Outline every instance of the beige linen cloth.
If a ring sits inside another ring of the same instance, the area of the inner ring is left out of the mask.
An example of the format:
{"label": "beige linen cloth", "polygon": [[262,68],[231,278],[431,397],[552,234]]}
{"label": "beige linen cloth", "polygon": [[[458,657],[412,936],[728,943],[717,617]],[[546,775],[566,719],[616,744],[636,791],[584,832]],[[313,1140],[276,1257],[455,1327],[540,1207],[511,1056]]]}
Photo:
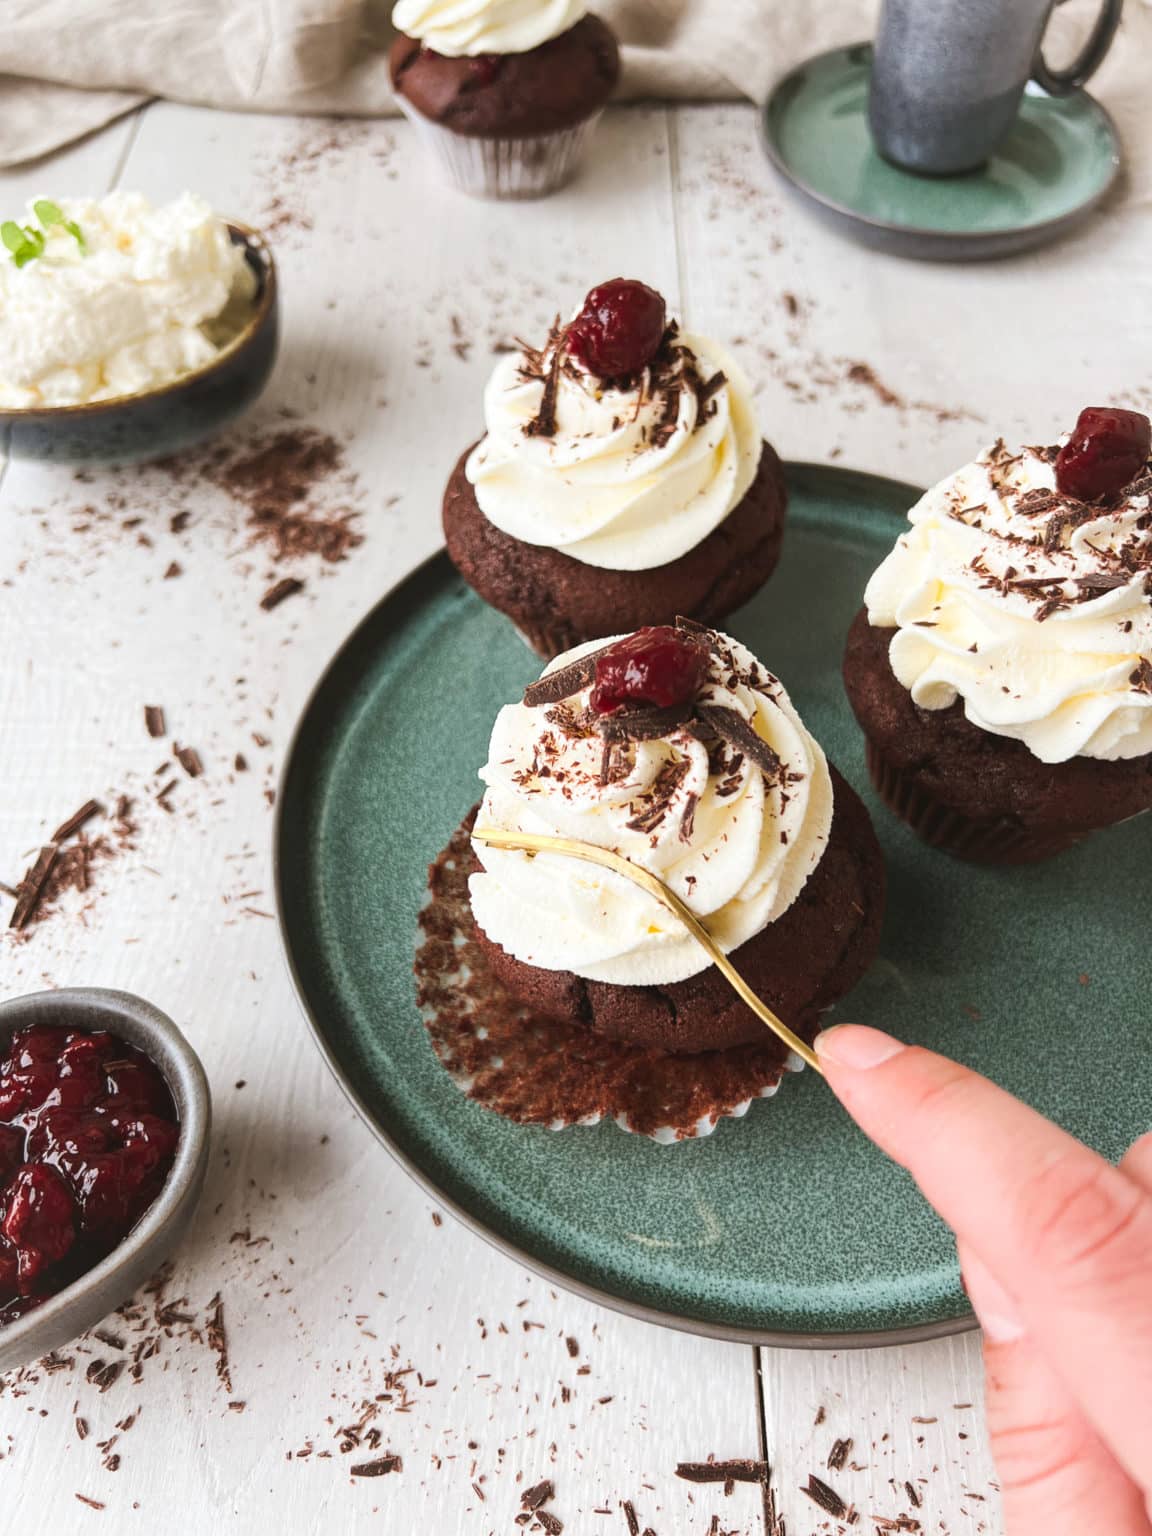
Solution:
{"label": "beige linen cloth", "polygon": [[[0,167],[32,160],[115,119],[152,97],[250,111],[384,115],[395,111],[386,68],[391,0],[4,0],[0,24]],[[815,51],[872,36],[878,0],[594,0],[595,9],[613,25],[624,46],[624,94],[632,97],[683,98],[763,97],[776,75]],[[1105,100],[1109,89],[1146,96],[1152,49],[1152,0],[1129,0],[1124,26],[1099,82]],[[1095,12],[1097,0],[1071,0],[1058,11],[1051,29],[1050,56],[1059,62]]]}

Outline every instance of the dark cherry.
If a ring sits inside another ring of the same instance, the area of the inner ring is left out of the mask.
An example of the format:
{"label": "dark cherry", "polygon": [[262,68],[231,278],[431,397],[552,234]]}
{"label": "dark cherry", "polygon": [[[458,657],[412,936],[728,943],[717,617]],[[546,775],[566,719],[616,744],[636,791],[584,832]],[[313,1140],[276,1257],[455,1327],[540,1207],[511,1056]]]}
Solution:
{"label": "dark cherry", "polygon": [[1090,407],[1082,410],[1069,440],[1061,449],[1056,462],[1056,484],[1061,493],[1086,502],[1119,492],[1140,474],[1152,453],[1152,422],[1142,413],[1107,407]]}
{"label": "dark cherry", "polygon": [[567,351],[590,372],[602,379],[613,379],[638,373],[652,361],[660,347],[667,325],[665,301],[659,293],[639,281],[619,278],[600,285],[589,292],[579,313],[567,329]]}
{"label": "dark cherry", "polygon": [[0,1327],[46,1299],[97,1263],[126,1236],[162,1188],[180,1139],[175,1107],[162,1074],[145,1055],[109,1033],[39,1027],[17,1033],[0,1063]]}
{"label": "dark cherry", "polygon": [[612,646],[597,658],[591,706],[598,714],[608,714],[627,707],[642,705],[665,708],[688,702],[696,695],[706,675],[709,659],[708,649],[692,636],[671,626],[645,627]]}
{"label": "dark cherry", "polygon": [[30,1294],[43,1269],[64,1257],[74,1243],[76,1208],[70,1188],[60,1173],[44,1165],[24,1165],[12,1178],[5,1193],[0,1229],[15,1251],[17,1266],[17,1288],[21,1294]]}

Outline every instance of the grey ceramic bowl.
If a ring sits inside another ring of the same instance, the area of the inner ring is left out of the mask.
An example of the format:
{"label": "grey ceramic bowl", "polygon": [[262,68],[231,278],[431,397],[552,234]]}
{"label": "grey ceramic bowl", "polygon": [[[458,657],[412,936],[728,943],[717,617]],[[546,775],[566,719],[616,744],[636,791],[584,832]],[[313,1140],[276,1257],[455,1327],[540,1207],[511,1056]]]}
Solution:
{"label": "grey ceramic bowl", "polygon": [[101,1262],[38,1309],[0,1329],[0,1371],[11,1370],[69,1342],[128,1298],[156,1269],[180,1241],[198,1205],[207,1168],[211,1112],[209,1087],[200,1061],[175,1024],[151,1004],[123,991],[74,988],[22,996],[0,1004],[0,1051],[5,1050],[16,1030],[36,1025],[62,1025],[80,1030],[106,1029],[146,1053],[161,1070],[175,1101],[181,1132],[173,1165],[159,1196],[123,1242]]}
{"label": "grey ceramic bowl", "polygon": [[257,284],[252,311],[239,331],[208,363],[168,384],[136,394],[71,406],[0,409],[0,451],[12,458],[87,465],[140,462],[167,456],[215,434],[245,412],[263,392],[275,361],[279,339],[279,303],[277,273],[270,250],[257,232],[230,220],[227,225],[234,244],[242,247]]}

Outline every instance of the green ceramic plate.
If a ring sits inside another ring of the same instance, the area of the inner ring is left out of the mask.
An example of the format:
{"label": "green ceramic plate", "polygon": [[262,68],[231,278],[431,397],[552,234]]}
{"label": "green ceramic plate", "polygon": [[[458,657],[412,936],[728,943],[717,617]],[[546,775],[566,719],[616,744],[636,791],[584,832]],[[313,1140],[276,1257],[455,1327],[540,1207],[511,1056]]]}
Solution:
{"label": "green ceramic plate", "polygon": [[[277,831],[279,909],[288,956],[319,1045],[353,1102],[394,1154],[441,1202],[518,1259],[599,1300],[658,1321],[732,1338],[807,1345],[887,1342],[955,1331],[970,1324],[950,1239],[906,1178],[860,1136],[813,1072],[787,1079],[779,1094],[701,1140],[664,1148],[609,1124],[557,1133],[514,1126],[465,1100],[435,1061],[415,1006],[411,964],[426,869],[475,798],[493,716],[539,669],[506,620],[477,600],[439,555],[387,596],[339,652],[305,712],[284,774]],[[976,1065],[1113,1157],[1152,1123],[1152,953],[1141,901],[1152,851],[1152,818],[1103,835],[1048,867],[1002,872],[966,867],[921,847],[867,790],[861,743],[839,684],[840,647],[868,575],[895,538],[915,488],[836,469],[791,465],[791,516],[782,566],[762,595],[729,625],[784,680],[806,721],[870,804],[889,860],[891,893],[883,952],[868,979],[834,1016],[872,1021]]]}
{"label": "green ceramic plate", "polygon": [[819,55],[786,76],[775,88],[764,110],[764,142],[774,165],[815,210],[856,238],[894,253],[932,259],[963,260],[1011,254],[1051,240],[1083,220],[1110,190],[1120,166],[1119,143],[1111,120],[1103,108],[1082,90],[1058,99],[1029,86],[1016,125],[993,158],[978,172],[939,178],[915,175],[887,163],[874,148],[867,117],[872,48],[864,44]]}

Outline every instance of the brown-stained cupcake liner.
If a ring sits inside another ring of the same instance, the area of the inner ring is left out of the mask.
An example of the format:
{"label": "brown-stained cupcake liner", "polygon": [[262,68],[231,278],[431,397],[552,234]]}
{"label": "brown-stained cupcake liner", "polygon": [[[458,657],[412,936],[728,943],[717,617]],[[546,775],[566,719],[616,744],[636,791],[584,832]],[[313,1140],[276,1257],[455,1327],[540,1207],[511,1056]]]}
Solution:
{"label": "brown-stained cupcake liner", "polygon": [[1088,832],[1035,831],[1009,818],[974,819],[932,796],[916,773],[893,764],[869,737],[866,741],[866,760],[871,781],[886,805],[928,845],[968,862],[992,865],[1017,865],[1038,862],[1063,852],[1081,842]]}
{"label": "brown-stained cupcake liner", "polygon": [[560,627],[551,627],[541,624],[530,625],[514,622],[513,626],[517,634],[535,655],[548,663],[578,643],[572,639],[570,631]]}
{"label": "brown-stained cupcake liner", "polygon": [[475,931],[466,881],[471,862],[467,823],[431,867],[429,894],[422,912],[415,964],[418,1003],[436,1055],[456,1085],[475,1102],[519,1124],[557,1130],[612,1120],[622,1129],[667,1144],[709,1135],[721,1119],[743,1117],[755,1099],[774,1095],[786,1072],[803,1069],[801,1059],[790,1052],[784,1061],[774,1036],[760,1043],[693,1055],[679,1055],[610,1039],[577,1020],[534,1016],[493,976]]}
{"label": "brown-stained cupcake liner", "polygon": [[543,197],[565,185],[575,174],[590,137],[602,114],[598,111],[575,127],[530,137],[484,138],[460,134],[421,115],[401,93],[396,100],[408,119],[413,123],[448,182],[466,195],[499,200],[521,200]]}

